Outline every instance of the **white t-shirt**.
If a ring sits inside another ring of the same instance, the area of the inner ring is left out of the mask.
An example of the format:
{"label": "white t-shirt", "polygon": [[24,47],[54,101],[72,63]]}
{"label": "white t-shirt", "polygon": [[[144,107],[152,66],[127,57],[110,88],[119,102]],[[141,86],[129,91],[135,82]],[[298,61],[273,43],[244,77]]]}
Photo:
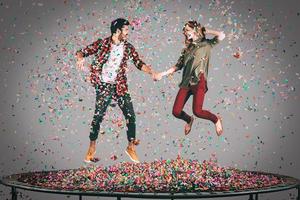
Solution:
{"label": "white t-shirt", "polygon": [[124,48],[124,44],[123,42],[117,45],[113,44],[112,43],[110,55],[107,62],[103,65],[102,72],[100,79],[102,82],[111,83],[115,83],[115,78],[116,80],[117,75],[121,62],[123,58]]}

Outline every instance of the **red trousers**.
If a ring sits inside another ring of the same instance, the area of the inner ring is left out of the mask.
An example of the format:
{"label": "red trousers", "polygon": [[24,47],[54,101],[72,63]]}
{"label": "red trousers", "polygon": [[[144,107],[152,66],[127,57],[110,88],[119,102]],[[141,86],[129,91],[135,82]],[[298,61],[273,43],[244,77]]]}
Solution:
{"label": "red trousers", "polygon": [[172,112],[175,117],[183,120],[187,122],[188,123],[190,122],[191,118],[187,113],[183,111],[183,108],[190,96],[193,94],[193,112],[195,116],[212,121],[215,124],[218,120],[217,116],[210,112],[202,109],[204,100],[205,94],[207,91],[207,83],[203,74],[202,72],[200,75],[200,80],[197,85],[193,85],[188,88],[180,88],[177,95],[174,103],[173,110]]}

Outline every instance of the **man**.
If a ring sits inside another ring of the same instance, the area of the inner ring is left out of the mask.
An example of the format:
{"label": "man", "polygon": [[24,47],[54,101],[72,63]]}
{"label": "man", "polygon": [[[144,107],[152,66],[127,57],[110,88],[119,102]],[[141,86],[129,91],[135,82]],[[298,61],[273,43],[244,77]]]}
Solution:
{"label": "man", "polygon": [[127,60],[132,59],[137,68],[149,74],[153,77],[154,74],[149,66],[146,65],[140,58],[133,45],[127,41],[129,32],[129,23],[127,19],[119,18],[111,22],[111,36],[104,39],[99,39],[76,53],[78,68],[83,69],[84,57],[95,55],[95,58],[90,69],[91,73],[90,80],[96,91],[96,102],[94,116],[91,125],[91,131],[89,136],[90,140],[89,148],[84,161],[88,163],[99,161],[94,156],[96,152],[96,140],[98,137],[99,129],[107,108],[113,98],[116,101],[126,119],[128,147],[125,151],[132,161],[139,164],[139,160],[134,147],[139,144],[139,140],[136,139],[136,130],[135,115],[130,94],[128,93],[128,89],[126,73],[127,69]]}

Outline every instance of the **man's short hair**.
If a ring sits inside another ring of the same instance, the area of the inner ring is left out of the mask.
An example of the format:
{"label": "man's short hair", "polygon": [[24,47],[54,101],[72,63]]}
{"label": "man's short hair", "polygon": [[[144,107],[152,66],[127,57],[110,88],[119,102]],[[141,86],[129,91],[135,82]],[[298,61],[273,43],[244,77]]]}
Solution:
{"label": "man's short hair", "polygon": [[120,31],[122,27],[126,25],[130,25],[129,21],[123,18],[119,18],[111,22],[111,28],[110,26],[111,31],[111,35],[112,34],[116,33],[117,29],[120,29]]}

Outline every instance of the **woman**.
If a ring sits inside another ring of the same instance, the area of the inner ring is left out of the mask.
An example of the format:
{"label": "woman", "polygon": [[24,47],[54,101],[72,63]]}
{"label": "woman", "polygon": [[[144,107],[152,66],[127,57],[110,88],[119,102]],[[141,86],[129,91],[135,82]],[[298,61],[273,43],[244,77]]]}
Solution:
{"label": "woman", "polygon": [[[186,123],[184,131],[186,135],[190,133],[194,119],[194,117],[189,115],[182,109],[190,96],[193,95],[193,112],[195,116],[212,121],[215,125],[217,135],[220,136],[223,132],[221,117],[202,109],[205,94],[208,90],[207,85],[207,79],[210,55],[211,50],[214,45],[225,38],[225,34],[221,32],[210,30],[203,27],[195,21],[188,21],[183,28],[183,33],[185,37],[185,41],[186,47],[182,51],[180,58],[178,60],[177,64],[166,71],[152,75],[155,80],[159,80],[163,77],[171,74],[179,70],[183,69],[183,74],[181,83],[179,85],[180,88],[177,95],[173,108],[173,115],[177,118],[184,120]],[[206,39],[206,34],[211,34],[216,36],[212,39]]]}

